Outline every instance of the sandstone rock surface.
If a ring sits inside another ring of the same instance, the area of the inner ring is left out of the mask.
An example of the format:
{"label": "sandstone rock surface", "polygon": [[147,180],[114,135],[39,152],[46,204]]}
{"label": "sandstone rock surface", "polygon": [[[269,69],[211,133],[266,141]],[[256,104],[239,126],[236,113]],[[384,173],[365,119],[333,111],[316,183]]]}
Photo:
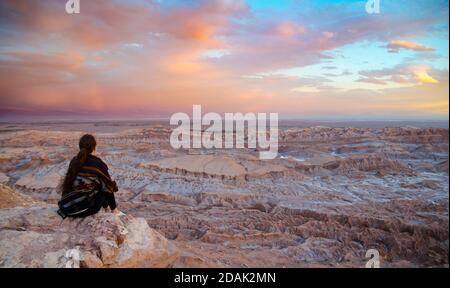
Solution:
{"label": "sandstone rock surface", "polygon": [[9,177],[3,173],[0,172],[0,183],[5,183],[9,181]]}
{"label": "sandstone rock surface", "polygon": [[39,202],[29,197],[20,194],[14,191],[8,187],[2,184],[0,184],[0,209],[5,208],[10,208],[18,206],[29,206],[34,205],[39,203]]}
{"label": "sandstone rock surface", "polygon": [[178,256],[178,251],[176,247],[159,233],[149,228],[145,220],[126,215],[118,216],[111,213],[101,212],[96,215],[81,219],[68,219],[62,220],[56,213],[57,206],[53,205],[41,205],[28,208],[20,207],[0,210],[0,267],[65,267],[68,261],[74,258],[69,255],[75,250],[79,251],[80,267],[169,267],[175,262]]}
{"label": "sandstone rock surface", "polygon": [[248,176],[263,176],[267,174],[281,172],[287,169],[281,165],[261,163],[256,164],[251,161],[238,161],[229,156],[215,155],[186,155],[177,157],[163,159],[144,164],[141,166],[151,168],[155,168],[161,171],[183,174],[202,175],[211,177],[234,178],[238,178]]}

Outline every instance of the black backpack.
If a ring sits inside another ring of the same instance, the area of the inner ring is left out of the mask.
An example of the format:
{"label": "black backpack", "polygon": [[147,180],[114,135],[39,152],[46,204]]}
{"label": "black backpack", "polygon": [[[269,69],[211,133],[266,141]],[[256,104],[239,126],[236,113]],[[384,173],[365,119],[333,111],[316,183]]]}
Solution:
{"label": "black backpack", "polygon": [[80,214],[87,211],[92,208],[96,205],[96,201],[95,197],[98,192],[96,189],[92,191],[86,192],[74,191],[62,197],[62,199],[58,202],[59,210],[56,212],[64,219],[69,216],[70,217],[75,217]]}

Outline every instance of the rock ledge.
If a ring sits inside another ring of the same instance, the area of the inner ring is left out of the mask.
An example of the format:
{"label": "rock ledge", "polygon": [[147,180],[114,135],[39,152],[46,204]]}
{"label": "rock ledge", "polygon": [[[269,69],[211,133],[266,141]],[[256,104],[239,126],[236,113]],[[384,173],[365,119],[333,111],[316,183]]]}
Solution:
{"label": "rock ledge", "polygon": [[143,218],[136,218],[127,215],[119,216],[109,213],[101,212],[96,215],[82,219],[68,219],[62,220],[56,213],[57,207],[53,205],[43,205],[28,208],[22,207],[0,210],[0,267],[65,267],[70,258],[69,254],[72,249],[78,250],[81,259],[80,266],[89,268],[114,267],[170,267],[177,260],[178,250],[172,243],[159,233],[151,229]]}

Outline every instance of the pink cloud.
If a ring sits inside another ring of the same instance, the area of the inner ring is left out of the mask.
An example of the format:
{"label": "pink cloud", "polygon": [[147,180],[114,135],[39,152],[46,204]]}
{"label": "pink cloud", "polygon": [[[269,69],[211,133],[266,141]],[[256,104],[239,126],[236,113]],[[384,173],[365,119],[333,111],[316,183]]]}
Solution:
{"label": "pink cloud", "polygon": [[283,37],[293,37],[299,34],[307,32],[305,26],[296,23],[290,22],[283,22],[276,25],[272,28],[272,31],[273,35]]}
{"label": "pink cloud", "polygon": [[[331,99],[343,96],[331,88],[326,77],[308,78],[274,76],[252,79],[242,77],[280,69],[306,66],[318,63],[326,57],[328,51],[363,40],[378,41],[394,36],[402,39],[422,31],[432,23],[430,19],[420,19],[412,23],[399,18],[358,16],[352,17],[338,10],[329,11],[323,16],[320,11],[313,15],[315,19],[334,18],[337,22],[296,20],[279,17],[259,18],[241,1],[220,0],[196,1],[196,5],[183,5],[169,8],[159,5],[157,1],[113,1],[105,0],[83,1],[83,12],[78,15],[65,15],[61,1],[6,0],[2,4],[1,16],[9,31],[15,32],[1,39],[3,47],[14,47],[14,51],[2,52],[0,60],[0,106],[45,110],[84,111],[95,113],[135,113],[139,112],[188,110],[192,103],[202,103],[209,109],[234,111],[236,105],[245,110],[257,109],[296,112],[345,110],[357,97],[337,103]],[[414,84],[421,82],[433,82],[428,76],[439,81],[435,86],[446,85],[433,69],[411,70],[399,67],[390,71],[364,71],[360,81],[382,84],[389,82],[409,81]],[[210,49],[222,49],[227,51],[226,55],[214,58],[200,57]],[[314,98],[307,98],[301,93],[315,90]],[[409,45],[410,49],[425,49],[419,46]],[[339,75],[329,73],[322,75],[332,77]]]}

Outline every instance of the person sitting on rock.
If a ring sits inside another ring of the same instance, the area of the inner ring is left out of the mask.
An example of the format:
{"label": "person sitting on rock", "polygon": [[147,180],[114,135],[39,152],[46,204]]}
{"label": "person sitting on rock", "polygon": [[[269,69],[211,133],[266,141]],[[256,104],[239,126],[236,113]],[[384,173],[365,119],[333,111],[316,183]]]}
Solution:
{"label": "person sitting on rock", "polygon": [[58,212],[63,218],[68,217],[85,217],[95,214],[100,211],[102,207],[106,210],[110,208],[113,213],[118,214],[122,214],[117,208],[114,193],[118,191],[117,183],[111,179],[108,171],[108,167],[100,158],[95,156],[96,146],[96,141],[94,136],[87,134],[80,138],[79,143],[79,152],[71,161],[69,165],[68,170],[62,184],[62,197],[58,204],[59,208]]}

